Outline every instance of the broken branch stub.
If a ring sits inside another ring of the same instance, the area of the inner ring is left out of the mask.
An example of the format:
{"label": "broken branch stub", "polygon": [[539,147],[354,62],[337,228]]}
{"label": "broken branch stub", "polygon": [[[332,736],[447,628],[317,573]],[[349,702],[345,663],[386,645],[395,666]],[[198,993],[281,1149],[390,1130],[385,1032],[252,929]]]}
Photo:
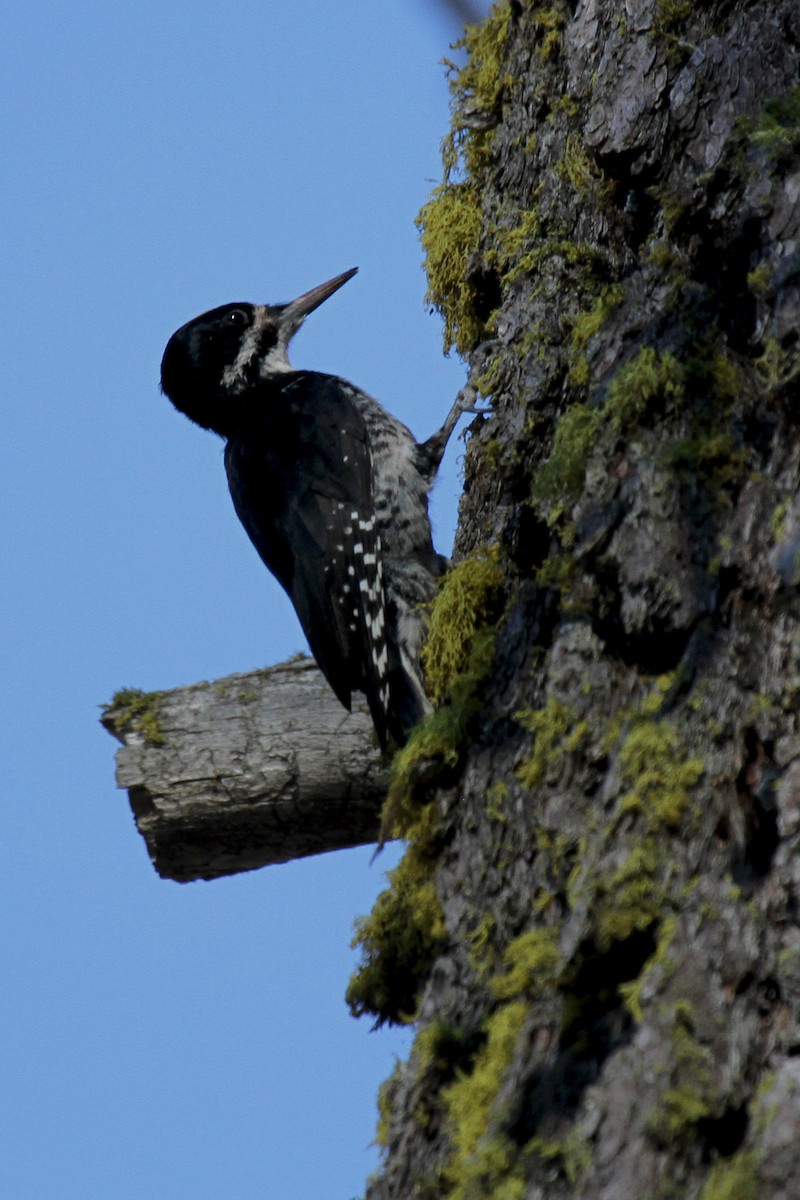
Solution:
{"label": "broken branch stub", "polygon": [[215,878],[301,857],[377,841],[388,770],[376,744],[371,722],[365,711],[345,712],[311,659],[300,657],[273,667],[163,692],[120,691],[104,711],[101,723],[123,744],[117,753],[117,785],[127,789],[135,819],[159,876],[181,882]]}

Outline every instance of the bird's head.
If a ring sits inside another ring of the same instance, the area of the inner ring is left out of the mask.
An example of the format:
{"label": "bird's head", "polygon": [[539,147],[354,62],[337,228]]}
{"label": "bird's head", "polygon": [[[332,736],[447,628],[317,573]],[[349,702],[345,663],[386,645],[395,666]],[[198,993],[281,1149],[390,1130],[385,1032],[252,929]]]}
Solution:
{"label": "bird's head", "polygon": [[244,302],[224,305],[198,316],[177,330],[169,340],[161,363],[161,388],[175,406],[198,424],[227,436],[241,411],[242,397],[259,385],[293,370],[288,357],[289,342],[308,315],[356,274],[356,267],[310,290],[289,303],[276,305],[256,305]]}

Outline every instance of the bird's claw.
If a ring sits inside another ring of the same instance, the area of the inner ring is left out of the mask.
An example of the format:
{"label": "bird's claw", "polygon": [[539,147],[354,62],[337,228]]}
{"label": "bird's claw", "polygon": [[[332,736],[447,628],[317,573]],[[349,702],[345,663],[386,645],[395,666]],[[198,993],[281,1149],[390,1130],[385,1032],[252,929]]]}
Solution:
{"label": "bird's claw", "polygon": [[454,408],[458,411],[459,415],[468,415],[466,414],[489,416],[493,411],[493,407],[485,398],[481,397],[475,387],[469,384],[460,390],[456,397]]}

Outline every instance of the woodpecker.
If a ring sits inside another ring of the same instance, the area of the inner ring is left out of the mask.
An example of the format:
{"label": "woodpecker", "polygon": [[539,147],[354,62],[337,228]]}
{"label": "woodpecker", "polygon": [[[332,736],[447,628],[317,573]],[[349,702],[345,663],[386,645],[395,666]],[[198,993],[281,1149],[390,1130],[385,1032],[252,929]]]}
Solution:
{"label": "woodpecker", "polygon": [[409,429],[368,395],[341,377],[292,367],[288,355],[288,345],[306,317],[357,273],[354,267],[285,304],[230,303],[208,311],[182,326],[169,340],[161,364],[161,389],[180,412],[226,440],[224,457],[229,488],[238,517],[262,559],[290,597],[317,664],[341,703],[349,710],[355,690],[365,695],[381,747],[404,744],[412,728],[430,708],[420,670],[420,652],[425,630],[425,612],[448,561],[433,549],[427,498],[449,437],[468,402],[461,393],[441,428],[425,442],[417,443]]}

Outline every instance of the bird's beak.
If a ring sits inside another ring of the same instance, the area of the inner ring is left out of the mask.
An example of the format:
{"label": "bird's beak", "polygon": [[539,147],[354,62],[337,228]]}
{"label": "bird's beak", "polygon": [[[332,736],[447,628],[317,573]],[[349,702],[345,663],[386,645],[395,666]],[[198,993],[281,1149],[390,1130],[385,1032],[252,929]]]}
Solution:
{"label": "bird's beak", "polygon": [[294,333],[308,314],[312,312],[356,274],[359,268],[352,268],[303,294],[283,307],[280,317],[280,324],[290,330],[290,337]]}

